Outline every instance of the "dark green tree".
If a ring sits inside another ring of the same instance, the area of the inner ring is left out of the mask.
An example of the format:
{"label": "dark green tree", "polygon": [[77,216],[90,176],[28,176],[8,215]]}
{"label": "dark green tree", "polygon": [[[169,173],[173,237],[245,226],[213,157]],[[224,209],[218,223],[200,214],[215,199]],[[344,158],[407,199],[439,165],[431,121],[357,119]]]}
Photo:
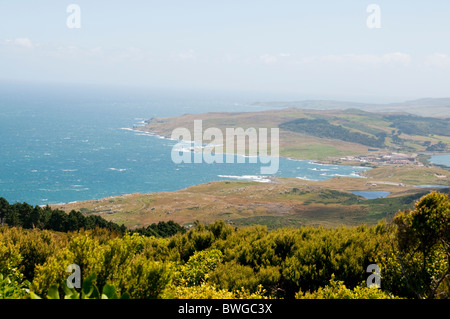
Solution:
{"label": "dark green tree", "polygon": [[449,287],[450,285],[450,200],[448,195],[434,191],[423,197],[415,204],[414,210],[408,210],[398,213],[394,219],[394,223],[397,227],[396,242],[398,251],[397,258],[407,285],[413,294],[419,298],[446,298],[450,297]]}
{"label": "dark green tree", "polygon": [[8,202],[5,198],[1,197],[0,200],[0,225],[2,225],[4,224],[6,215],[10,207],[9,203]]}

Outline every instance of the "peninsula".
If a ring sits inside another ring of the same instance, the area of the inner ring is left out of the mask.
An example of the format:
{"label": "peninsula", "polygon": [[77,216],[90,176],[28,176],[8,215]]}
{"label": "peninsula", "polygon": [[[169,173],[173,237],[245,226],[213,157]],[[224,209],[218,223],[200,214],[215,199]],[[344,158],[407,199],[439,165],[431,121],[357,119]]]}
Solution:
{"label": "peninsula", "polygon": [[[53,206],[66,211],[79,210],[86,214],[95,214],[130,228],[146,226],[156,222],[172,220],[187,227],[191,226],[197,221],[209,223],[221,218],[234,225],[264,224],[272,228],[285,226],[318,225],[326,226],[374,224],[402,209],[412,207],[414,201],[433,188],[448,191],[449,181],[449,170],[431,165],[427,160],[426,152],[449,152],[450,132],[448,119],[425,117],[404,113],[374,113],[356,109],[338,110],[307,110],[290,107],[260,112],[186,114],[178,117],[149,119],[146,124],[135,129],[170,138],[173,130],[178,127],[193,128],[194,120],[202,120],[205,127],[215,127],[224,130],[228,127],[257,128],[267,128],[276,127],[280,129],[280,156],[339,164],[366,166],[372,168],[363,173],[363,178],[337,177],[324,181],[311,181],[294,178],[270,177],[271,183],[260,183],[252,181],[218,181],[190,187],[179,191],[144,194],[132,194],[96,200]],[[384,192],[389,195],[370,199],[360,195],[354,191],[373,192]]]}

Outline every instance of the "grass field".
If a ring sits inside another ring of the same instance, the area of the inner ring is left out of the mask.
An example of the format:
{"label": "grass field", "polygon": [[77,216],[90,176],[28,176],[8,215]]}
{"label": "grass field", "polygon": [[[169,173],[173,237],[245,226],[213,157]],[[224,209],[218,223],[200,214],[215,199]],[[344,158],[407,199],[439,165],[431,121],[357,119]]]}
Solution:
{"label": "grass field", "polygon": [[[287,129],[282,124],[298,119],[319,120],[326,120],[330,127],[340,127],[344,130],[348,130],[349,134],[358,133],[370,138],[377,138],[377,134],[386,133],[385,145],[379,149],[381,153],[393,151],[399,151],[411,154],[415,154],[426,150],[426,143],[435,144],[439,142],[450,143],[450,137],[437,134],[406,134],[395,128],[395,121],[399,122],[398,118],[394,117],[388,113],[373,113],[355,109],[339,110],[310,110],[294,108],[284,108],[270,111],[229,113],[223,112],[196,114],[186,114],[181,116],[169,118],[155,118],[150,120],[147,125],[137,128],[139,130],[152,132],[161,136],[170,137],[175,128],[183,127],[189,129],[192,137],[194,120],[203,120],[203,130],[210,127],[219,128],[223,133],[228,128],[234,128],[241,127],[245,129],[252,127],[256,129],[263,128],[274,128],[283,127],[280,131],[280,155],[300,159],[311,159],[330,162],[344,156],[357,155],[369,155],[368,146],[359,143],[354,140],[344,140],[336,138],[327,138],[318,136],[313,127],[308,132],[299,132]],[[418,132],[422,132],[423,121],[434,121],[441,126],[440,132],[442,132],[442,119],[428,119],[417,117],[409,120],[413,123],[417,122]],[[433,126],[427,122],[427,130],[432,130]],[[394,142],[394,135],[398,136],[400,142]],[[450,123],[448,131],[450,132]]]}
{"label": "grass field", "polygon": [[[132,194],[90,201],[53,206],[68,211],[79,210],[85,214],[98,214],[106,219],[131,228],[145,226],[162,221],[172,220],[183,225],[191,225],[196,221],[211,223],[220,218],[237,226],[256,224],[263,224],[271,228],[286,226],[315,225],[326,226],[373,224],[394,214],[399,210],[412,207],[414,202],[431,189],[416,187],[416,185],[449,185],[449,171],[435,166],[402,165],[385,165],[371,164],[374,168],[365,172],[363,178],[348,178],[338,177],[319,182],[302,180],[295,178],[273,178],[271,183],[236,181],[224,181],[207,183],[172,192],[144,194]],[[172,118],[154,118],[138,129],[169,137],[175,128],[183,127],[189,129],[192,137],[194,120],[203,120],[203,131],[209,127],[216,127],[225,132],[226,128],[275,128],[284,123],[301,118],[312,120],[327,120],[322,128],[342,126],[341,132],[348,132],[347,138],[355,133],[375,137],[381,132],[386,133],[386,148],[380,149],[379,153],[392,151],[389,147],[394,146],[396,151],[402,148],[410,153],[425,150],[424,142],[449,142],[449,137],[436,135],[422,136],[408,135],[392,128],[389,115],[371,113],[359,110],[303,110],[295,108],[286,108],[271,111],[257,112],[189,114]],[[314,136],[313,132],[298,132],[294,130],[280,130],[280,155],[286,157],[331,162],[348,155],[370,155],[369,146],[337,139]],[[354,195],[351,190],[386,191],[390,193],[388,197],[370,200]],[[395,134],[402,139],[401,145],[393,145],[394,136],[388,134]],[[413,123],[424,124],[420,118],[407,119]],[[353,163],[345,162],[351,165],[362,165],[358,162]],[[426,158],[422,156],[421,160],[427,165]]]}
{"label": "grass field", "polygon": [[[367,171],[367,178],[336,177],[326,181],[308,181],[295,178],[273,178],[272,183],[263,183],[247,181],[219,181],[193,186],[179,191],[144,194],[131,194],[97,200],[52,206],[67,211],[74,209],[87,214],[97,214],[107,219],[131,228],[145,226],[161,221],[172,220],[184,225],[191,225],[197,220],[206,223],[211,223],[218,219],[223,219],[238,226],[257,223],[266,225],[271,228],[281,226],[319,225],[326,226],[372,224],[395,213],[400,209],[411,208],[414,201],[431,190],[412,186],[414,185],[437,184],[445,185],[448,181],[448,175],[440,175],[449,172],[438,168],[423,168],[411,171],[403,167],[382,167]],[[353,194],[350,190],[383,191],[391,192],[386,198],[368,200]],[[445,182],[441,176],[446,176]]]}

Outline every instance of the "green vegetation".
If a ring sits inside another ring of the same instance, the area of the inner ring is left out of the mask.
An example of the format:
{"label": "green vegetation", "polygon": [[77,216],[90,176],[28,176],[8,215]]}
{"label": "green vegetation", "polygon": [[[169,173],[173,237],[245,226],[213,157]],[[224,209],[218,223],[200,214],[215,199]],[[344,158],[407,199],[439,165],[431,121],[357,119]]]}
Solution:
{"label": "green vegetation", "polygon": [[433,192],[417,203],[414,210],[407,210],[396,215],[394,222],[397,227],[397,232],[398,256],[397,261],[400,267],[405,274],[407,288],[411,291],[419,298],[433,298],[438,294],[441,283],[449,284],[448,278],[450,274],[449,260],[450,256],[450,202],[448,196],[437,192]]}
{"label": "green vegetation", "polygon": [[301,158],[307,160],[313,160],[318,161],[325,160],[331,157],[343,157],[349,155],[357,155],[357,153],[354,154],[344,150],[340,150],[339,148],[328,145],[314,144],[307,145],[303,145],[296,147],[289,147],[283,148],[280,152],[280,156],[291,158]]}
{"label": "green vegetation", "polygon": [[[365,178],[336,177],[323,181],[312,181],[295,178],[272,177],[270,183],[236,180],[210,182],[190,187],[178,191],[122,196],[99,200],[53,206],[68,213],[73,210],[84,210],[114,222],[125,220],[127,228],[135,230],[135,226],[141,228],[163,221],[167,223],[171,221],[189,228],[196,220],[208,225],[218,219],[223,219],[236,226],[247,226],[257,224],[267,225],[269,229],[288,226],[315,226],[334,227],[342,225],[355,226],[363,224],[372,225],[398,211],[414,207],[412,203],[428,192],[429,188],[414,187],[414,185],[448,185],[448,171],[437,167],[421,167],[414,165],[397,166],[392,164],[364,171]],[[389,197],[371,200],[352,194],[353,190],[370,191],[389,191]],[[151,205],[141,205],[151,197]]]}
{"label": "green vegetation", "polygon": [[317,291],[311,292],[304,292],[300,291],[294,296],[298,299],[396,299],[398,298],[389,293],[383,291],[379,289],[375,289],[368,287],[363,283],[353,289],[350,289],[346,287],[343,281],[336,281],[334,274],[330,280],[330,284],[324,287],[320,287]]}
{"label": "green vegetation", "polygon": [[[7,225],[21,227],[27,229],[34,228],[51,230],[65,232],[86,229],[104,228],[116,232],[123,234],[127,231],[126,227],[107,220],[97,215],[90,215],[86,216],[79,211],[71,210],[68,214],[61,210],[53,209],[49,206],[43,208],[39,206],[34,207],[26,203],[17,203],[10,205],[6,199],[0,197],[0,224],[6,223]],[[165,237],[171,236],[179,232],[184,232],[185,229],[172,221],[155,223],[146,227],[138,228],[132,231],[147,236]]]}
{"label": "green vegetation", "polygon": [[92,215],[86,217],[80,212],[73,210],[68,214],[61,210],[53,209],[48,206],[44,208],[37,206],[34,207],[26,203],[16,203],[12,205],[9,204],[6,199],[0,197],[0,222],[5,223],[11,226],[17,226],[25,228],[33,228],[46,229],[65,232],[77,230],[82,228],[86,229],[101,228],[106,228],[123,233],[126,229],[123,225],[120,226],[112,222],[108,222],[100,216]]}
{"label": "green vegetation", "polygon": [[388,135],[384,132],[380,131],[376,137],[371,136],[357,132],[353,132],[339,125],[330,124],[326,119],[306,119],[302,118],[280,124],[279,128],[290,131],[303,133],[319,137],[331,138],[349,142],[357,143],[373,147],[384,147],[385,138]]}
{"label": "green vegetation", "polygon": [[[326,105],[330,101],[322,101],[318,103],[289,103],[273,104],[274,108],[284,106],[288,108],[257,112],[188,114],[171,118],[155,118],[148,121],[146,125],[138,128],[138,130],[149,131],[164,136],[170,137],[172,130],[178,127],[185,127],[192,132],[194,120],[203,120],[203,128],[216,127],[225,132],[227,127],[258,128],[280,127],[280,155],[301,159],[311,159],[331,162],[345,156],[362,155],[374,155],[367,148],[378,149],[380,153],[393,152],[403,152],[414,154],[425,151],[440,152],[448,151],[450,143],[450,123],[448,119],[407,114],[399,114],[375,112],[369,112],[374,108],[368,107],[366,111],[355,108],[361,106],[348,103],[338,103],[343,109],[332,109],[320,106]],[[316,105],[320,110],[308,108]],[[247,153],[244,149],[240,153]]]}
{"label": "green vegetation", "polygon": [[433,135],[450,136],[450,125],[448,119],[444,119],[428,117],[423,117],[412,115],[388,115],[384,117],[385,119],[392,122],[391,127],[401,130],[401,132],[411,135],[419,135],[424,136]]}
{"label": "green vegetation", "polygon": [[337,110],[357,109],[362,112],[367,111],[377,110],[381,112],[409,113],[421,116],[430,116],[446,118],[450,116],[449,110],[450,100],[449,98],[425,98],[416,100],[408,101],[399,103],[379,104],[358,103],[345,101],[321,100],[310,100],[283,102],[273,101],[275,102],[260,102],[254,103],[251,105],[275,108],[295,108],[317,110]]}
{"label": "green vegetation", "polygon": [[[235,228],[221,220],[207,225],[198,223],[189,230],[166,238],[142,235],[136,232],[117,233],[107,228],[61,232],[5,226],[0,228],[0,298],[82,298],[89,299],[106,298],[110,299],[123,298],[145,299],[152,298],[399,298],[450,298],[449,236],[450,232],[450,200],[448,195],[432,192],[415,203],[414,209],[399,212],[391,222],[383,221],[373,226],[344,226],[332,228],[314,227],[285,227],[270,231],[264,226]],[[79,289],[69,290],[65,284],[69,274],[65,269],[72,264],[80,265],[83,286]],[[369,264],[377,264],[381,269],[381,290],[367,287],[365,283],[368,276],[366,269]]]}

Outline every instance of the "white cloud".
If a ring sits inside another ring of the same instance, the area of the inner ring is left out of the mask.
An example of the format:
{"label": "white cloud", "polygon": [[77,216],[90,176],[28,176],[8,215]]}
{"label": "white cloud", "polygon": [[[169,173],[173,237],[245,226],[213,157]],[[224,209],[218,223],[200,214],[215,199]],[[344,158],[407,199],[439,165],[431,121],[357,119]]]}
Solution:
{"label": "white cloud", "polygon": [[93,56],[99,57],[103,57],[104,55],[104,50],[100,47],[96,47],[92,49],[90,49],[90,54]]}
{"label": "white cloud", "polygon": [[197,56],[194,50],[192,49],[190,49],[190,50],[178,53],[177,56],[179,59],[184,60],[192,60],[196,58]]}
{"label": "white cloud", "polygon": [[378,67],[384,65],[390,65],[388,66],[399,65],[406,66],[411,65],[412,57],[408,54],[397,52],[379,55],[367,54],[348,54],[336,55],[314,56],[310,56],[296,57],[294,60],[295,63],[304,65],[309,64],[317,64],[321,65],[326,64],[331,64],[337,66],[346,66],[350,65],[359,66],[373,66]]}
{"label": "white cloud", "polygon": [[259,57],[260,61],[261,61],[266,64],[271,64],[277,62],[277,57],[272,55],[266,54],[263,55]]}
{"label": "white cloud", "polygon": [[425,66],[430,67],[442,69],[446,69],[450,68],[450,56],[446,54],[440,53],[434,53],[436,54],[429,55],[425,57]]}
{"label": "white cloud", "polygon": [[101,53],[101,55],[109,59],[114,62],[136,62],[138,63],[146,61],[150,59],[150,52],[147,52],[139,48],[132,46],[130,47],[113,52],[105,52],[102,48]]}
{"label": "white cloud", "polygon": [[401,64],[405,66],[407,66],[411,63],[412,59],[410,55],[408,54],[403,53],[399,52],[395,52],[395,53],[384,54],[381,58],[383,63],[388,63]]}
{"label": "white cloud", "polygon": [[32,41],[28,38],[17,38],[13,40],[6,40],[5,42],[10,45],[21,48],[29,49],[33,49],[35,46]]}

